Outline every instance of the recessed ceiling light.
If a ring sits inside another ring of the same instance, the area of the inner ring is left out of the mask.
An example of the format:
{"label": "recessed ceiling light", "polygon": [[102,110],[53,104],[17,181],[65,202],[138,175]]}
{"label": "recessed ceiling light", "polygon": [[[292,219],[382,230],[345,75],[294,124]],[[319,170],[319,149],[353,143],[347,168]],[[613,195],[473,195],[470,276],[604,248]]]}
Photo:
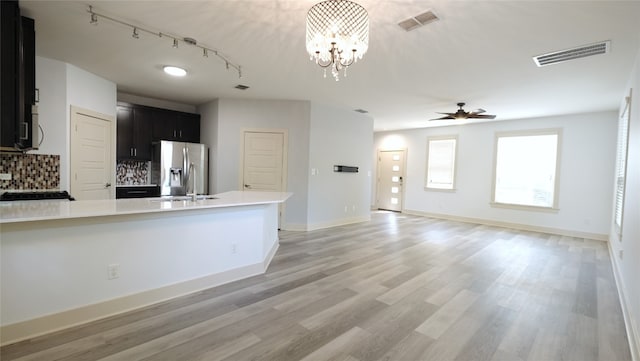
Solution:
{"label": "recessed ceiling light", "polygon": [[180,76],[178,77],[185,76],[187,73],[188,72],[184,69],[179,67],[171,66],[164,66],[163,70],[166,73],[173,76]]}

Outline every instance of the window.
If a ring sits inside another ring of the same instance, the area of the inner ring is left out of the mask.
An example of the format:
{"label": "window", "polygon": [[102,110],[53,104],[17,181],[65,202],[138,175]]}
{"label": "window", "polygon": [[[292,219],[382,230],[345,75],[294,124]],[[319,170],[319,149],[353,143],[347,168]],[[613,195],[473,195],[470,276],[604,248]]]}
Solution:
{"label": "window", "polygon": [[559,166],[559,145],[561,133],[560,129],[496,134],[493,203],[500,204],[549,208],[557,208],[557,170]]}
{"label": "window", "polygon": [[427,153],[427,170],[425,187],[428,189],[443,189],[450,190],[454,189],[455,181],[455,167],[457,140],[457,136],[449,136],[445,137],[438,137],[428,138]]}
{"label": "window", "polygon": [[619,119],[618,130],[617,150],[616,173],[616,183],[614,217],[615,227],[618,234],[621,234],[625,191],[626,166],[628,139],[628,130],[630,115],[629,113],[631,94],[626,99],[625,107]]}

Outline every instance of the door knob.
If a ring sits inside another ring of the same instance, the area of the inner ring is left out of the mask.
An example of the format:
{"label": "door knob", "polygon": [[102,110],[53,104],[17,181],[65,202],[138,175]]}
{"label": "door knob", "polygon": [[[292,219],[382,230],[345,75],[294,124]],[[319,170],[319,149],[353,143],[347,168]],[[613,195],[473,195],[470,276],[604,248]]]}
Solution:
{"label": "door knob", "polygon": [[111,183],[107,182],[105,185],[105,188],[107,188],[111,187]]}
{"label": "door knob", "polygon": [[244,184],[244,187],[248,189],[252,188],[251,187],[250,185],[246,184]]}

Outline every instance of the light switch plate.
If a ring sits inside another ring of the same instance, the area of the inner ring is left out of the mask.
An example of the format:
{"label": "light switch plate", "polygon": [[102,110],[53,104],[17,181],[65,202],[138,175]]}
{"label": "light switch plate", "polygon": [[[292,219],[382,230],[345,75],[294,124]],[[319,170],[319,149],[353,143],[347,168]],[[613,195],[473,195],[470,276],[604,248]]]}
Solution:
{"label": "light switch plate", "polygon": [[12,174],[10,173],[0,173],[0,180],[5,180],[10,181],[12,178]]}

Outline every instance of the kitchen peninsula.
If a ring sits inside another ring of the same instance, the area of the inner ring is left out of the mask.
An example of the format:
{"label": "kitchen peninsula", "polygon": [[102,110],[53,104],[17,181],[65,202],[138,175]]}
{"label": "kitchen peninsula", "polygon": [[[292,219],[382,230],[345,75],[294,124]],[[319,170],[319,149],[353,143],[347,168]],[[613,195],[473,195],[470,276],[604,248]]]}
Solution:
{"label": "kitchen peninsula", "polygon": [[1,332],[3,344],[122,312],[264,272],[278,248],[278,206],[290,197],[292,193],[235,191],[215,195],[216,199],[186,200],[164,200],[159,198],[80,201],[4,202],[0,204],[1,250]]}

